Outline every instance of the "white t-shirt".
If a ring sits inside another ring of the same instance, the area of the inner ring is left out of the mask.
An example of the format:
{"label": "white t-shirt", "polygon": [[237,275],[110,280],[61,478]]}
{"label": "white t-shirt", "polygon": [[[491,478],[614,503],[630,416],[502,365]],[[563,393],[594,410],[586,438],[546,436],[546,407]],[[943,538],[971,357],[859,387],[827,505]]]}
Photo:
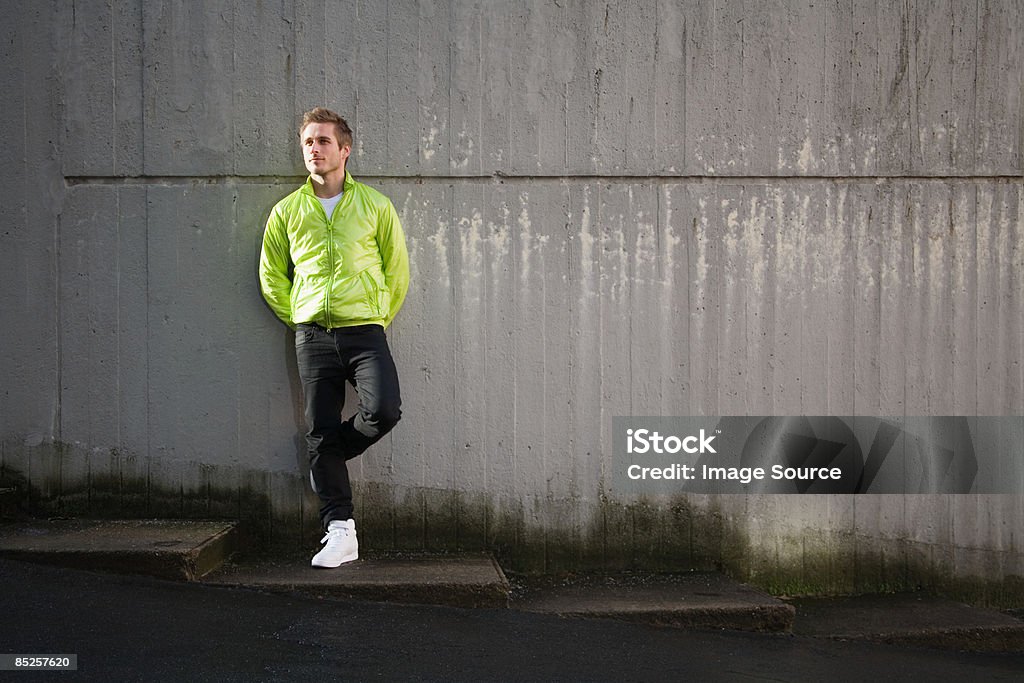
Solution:
{"label": "white t-shirt", "polygon": [[341,199],[343,194],[343,192],[329,198],[323,198],[317,197],[317,198],[324,208],[328,220],[331,219],[334,209]]}

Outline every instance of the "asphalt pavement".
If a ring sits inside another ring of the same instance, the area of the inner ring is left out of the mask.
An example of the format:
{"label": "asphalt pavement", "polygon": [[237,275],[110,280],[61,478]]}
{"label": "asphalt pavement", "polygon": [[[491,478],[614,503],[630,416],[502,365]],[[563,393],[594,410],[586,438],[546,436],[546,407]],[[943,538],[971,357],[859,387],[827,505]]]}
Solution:
{"label": "asphalt pavement", "polygon": [[412,606],[345,599],[321,599],[299,595],[35,565],[0,558],[0,654],[77,654],[78,670],[54,672],[0,672],[0,680],[217,681],[745,681],[864,680],[915,677],[924,680],[1023,680],[1024,654],[970,653],[793,635],[681,630],[606,619],[582,619],[505,609]]}

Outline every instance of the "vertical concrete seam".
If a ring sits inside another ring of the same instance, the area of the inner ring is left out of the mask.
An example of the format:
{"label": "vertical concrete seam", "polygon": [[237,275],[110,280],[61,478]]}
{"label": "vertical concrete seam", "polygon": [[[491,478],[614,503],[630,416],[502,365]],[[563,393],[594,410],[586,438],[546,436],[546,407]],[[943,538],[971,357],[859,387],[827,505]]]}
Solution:
{"label": "vertical concrete seam", "polygon": [[682,78],[682,87],[680,91],[682,96],[682,115],[681,122],[682,126],[681,137],[681,149],[682,155],[680,172],[684,172],[688,166],[687,149],[687,107],[688,97],[687,97],[689,78],[688,77],[689,63],[687,46],[688,44],[688,35],[687,18],[684,14],[683,18],[682,37],[682,57],[683,61]]}
{"label": "vertical concrete seam", "polygon": [[[512,148],[514,141],[512,130],[512,116],[505,116],[506,127],[506,139],[503,148],[509,152],[503,156],[502,160],[506,169],[513,170],[513,157]],[[505,70],[505,78],[511,90],[512,58],[512,50],[506,51]],[[510,15],[508,24],[512,24],[512,19]],[[483,132],[481,129],[481,137],[483,137]]]}
{"label": "vertical concrete seam", "polygon": [[[56,360],[56,398],[54,412],[52,416],[52,433],[57,441],[61,441],[63,437],[62,426],[63,371],[63,351],[61,319],[62,315],[62,304],[61,289],[62,285],[61,250],[60,246],[62,230],[63,214],[58,214],[54,224],[54,239],[55,283],[54,293],[55,297],[54,331],[54,340]],[[30,196],[26,191],[25,196]]]}
{"label": "vertical concrete seam", "polygon": [[146,90],[146,85],[149,79],[146,78],[146,59],[145,52],[146,48],[145,15],[143,0],[138,0],[139,35],[140,39],[139,53],[140,67],[139,71],[141,104],[140,111],[140,153],[139,166],[141,175],[145,175],[146,169],[146,111],[147,107]]}
{"label": "vertical concrete seam", "polygon": [[[480,145],[478,146],[477,163],[480,173],[483,169],[484,151],[483,147],[484,143],[483,126],[483,104],[484,100],[483,91],[483,61],[482,56],[478,61],[478,69],[477,74],[481,95],[477,100],[478,125],[477,130],[480,137]],[[482,54],[483,50],[483,12],[481,11],[477,14],[478,54]]]}
{"label": "vertical concrete seam", "polygon": [[[633,367],[634,337],[635,332],[634,321],[636,310],[633,299],[636,289],[633,285],[636,277],[636,258],[626,258],[626,265],[627,276],[624,286],[628,288],[628,294],[624,292],[619,294],[629,309],[629,328],[627,356],[627,371],[629,406],[629,414],[631,415],[635,413],[634,398],[635,392]],[[633,240],[631,245],[625,234],[628,228],[625,219],[620,224],[623,235],[620,251],[627,245],[632,246],[633,255],[637,252],[639,237],[638,232],[634,231],[632,236]],[[632,196],[632,188],[628,192],[629,199],[628,208],[631,220],[634,214]],[[632,98],[630,98],[630,120],[632,117]]]}
{"label": "vertical concrete seam", "polygon": [[[833,328],[831,324],[826,326],[824,355],[825,415],[832,415],[832,399],[831,364],[831,345]],[[834,188],[833,184],[827,182],[825,186],[824,246],[826,254],[831,255],[833,234],[838,222],[833,220],[831,214],[833,210],[832,195]],[[833,285],[832,276],[833,270],[830,266],[838,264],[831,264],[826,260],[828,271],[824,276],[825,284],[825,301],[826,315],[830,314],[832,309],[829,304],[833,301]]]}
{"label": "vertical concrete seam", "polygon": [[[913,206],[913,186],[908,186],[904,188],[904,197],[906,204],[905,213],[899,237],[903,253],[901,256],[905,256],[906,246],[906,239],[903,239],[907,232],[911,233],[909,260],[910,262],[910,271],[914,281],[917,281],[916,262],[916,253],[917,245],[913,238],[918,233],[915,222],[917,218],[916,214],[912,214]],[[907,361],[910,349],[904,347],[901,351],[903,358],[903,379],[902,388],[903,392],[901,401],[902,409],[902,416],[906,417],[908,406],[908,386],[910,374]],[[900,300],[901,321],[903,329],[903,337],[905,340],[907,334],[908,318],[905,312],[904,302]]]}
{"label": "vertical concrete seam", "polygon": [[[692,328],[693,318],[693,280],[690,268],[690,255],[695,253],[692,242],[695,238],[695,230],[691,229],[686,229],[687,240],[686,238],[687,251],[685,265],[687,308],[687,333],[685,342],[687,370],[686,374],[687,384],[686,390],[689,415],[701,414],[696,411],[696,407],[693,402],[693,364],[692,360],[693,354]],[[694,216],[692,225],[695,228],[698,218]]]}
{"label": "vertical concrete seam", "polygon": [[[873,329],[877,329],[881,332],[883,307],[884,303],[884,279],[885,255],[884,234],[880,225],[879,230],[877,266],[878,274],[875,290],[875,309],[873,313],[877,315],[877,319],[872,319]],[[883,365],[880,360],[876,365],[879,394],[883,385]],[[869,220],[868,227],[870,230],[872,213],[869,209]],[[879,397],[878,405],[881,406],[881,398]],[[879,355],[881,351],[881,343],[879,343]],[[879,223],[884,222],[879,219]]]}
{"label": "vertical concrete seam", "polygon": [[563,169],[567,175],[569,171],[569,143],[570,139],[569,128],[569,108],[568,104],[569,96],[569,82],[564,83],[563,104],[564,122],[563,153]]}
{"label": "vertical concrete seam", "polygon": [[110,43],[111,95],[111,119],[109,123],[111,132],[111,147],[110,152],[111,174],[117,173],[117,115],[117,57],[116,44],[117,32],[115,26],[116,20],[114,6],[112,2],[109,7]]}
{"label": "vertical concrete seam", "polygon": [[[873,119],[874,129],[872,136],[877,148],[882,125],[881,112],[883,111],[880,88],[881,63],[880,62],[880,49],[881,33],[879,24],[878,9],[878,5],[876,0],[875,7],[875,17],[874,35],[875,39],[874,54],[875,59],[874,80],[874,90],[873,95],[877,98],[876,102],[878,113]],[[879,159],[881,156],[880,152],[873,155],[871,160],[874,166],[874,170],[877,175],[880,163]],[[881,313],[879,316],[881,320]]]}
{"label": "vertical concrete seam", "polygon": [[[55,404],[52,411],[50,429],[52,436],[60,441],[62,418],[61,414],[63,378],[62,373],[61,314],[61,252],[60,247],[62,212],[58,212],[53,223],[53,232],[52,236],[54,249],[53,265],[54,279],[54,345],[56,366],[55,371],[56,387]],[[24,144],[24,157],[20,160],[23,168],[21,175],[22,187],[21,217],[24,228],[28,229],[28,201],[33,195],[29,178],[27,158],[29,145],[27,81],[23,79],[22,92],[22,128],[21,133]],[[26,44],[22,38],[21,51],[22,72],[27,72]],[[50,9],[54,19],[51,23],[52,31],[56,32],[58,27],[56,3],[52,2]],[[60,126],[60,138],[62,150],[66,145],[66,126]],[[54,50],[53,57],[53,67],[61,66],[61,54]],[[64,73],[63,69],[55,68],[57,75],[57,87],[61,89],[62,81],[60,74]],[[29,466],[26,478],[31,487],[30,470]],[[58,108],[58,116],[64,113]]]}
{"label": "vertical concrete seam", "polygon": [[[328,47],[327,32],[325,27],[324,37],[322,47],[322,64],[326,66],[321,70],[322,80],[322,94],[319,101],[327,103],[327,82],[328,78],[326,65],[329,63],[328,58]],[[353,122],[355,125],[355,130],[358,130],[358,79],[356,79],[356,86],[354,96],[354,102],[352,106]],[[328,27],[327,18],[328,18],[326,0],[323,0],[323,19],[322,26]],[[358,28],[358,0],[355,4],[356,8],[356,25]],[[358,64],[358,53],[356,61]]]}
{"label": "vertical concrete seam", "polygon": [[[243,443],[243,395],[243,363],[237,361],[237,355],[235,355],[235,384],[236,388],[235,413],[235,453],[236,463],[244,462],[242,453]],[[240,227],[238,219],[238,187],[232,187],[232,233],[236,234]],[[236,300],[241,300],[242,288],[240,277],[235,283],[236,293]],[[236,494],[240,496],[240,485],[241,477],[236,477]],[[236,320],[234,321],[235,329],[244,329],[237,324],[238,313],[236,309],[234,313]],[[242,250],[235,250],[235,259],[241,258]],[[294,104],[294,96],[290,99]]]}
{"label": "vertical concrete seam", "polygon": [[299,30],[299,17],[297,8],[298,0],[293,0],[291,7],[292,11],[290,25],[291,28],[290,35],[291,42],[287,64],[291,65],[289,83],[290,88],[289,99],[292,104],[293,121],[298,118],[296,108],[298,87],[297,89],[298,70],[297,65],[298,63],[297,34]]}
{"label": "vertical concrete seam", "polygon": [[[517,482],[519,467],[518,448],[520,424],[518,418],[518,365],[519,355],[516,348],[511,354],[512,365],[512,481]],[[518,260],[521,247],[518,243],[522,238],[520,230],[511,230],[511,241],[510,255],[512,266],[513,279],[520,273],[520,264]],[[518,329],[519,297],[519,288],[515,286],[511,288],[511,307],[512,329]],[[516,534],[516,539],[520,541],[518,528]]]}
{"label": "vertical concrete seam", "polygon": [[[576,291],[573,279],[573,269],[572,265],[574,257],[573,242],[573,236],[570,230],[572,224],[566,223],[566,238],[567,242],[565,263],[566,281],[566,290],[569,294],[566,298],[566,312],[569,338],[573,339],[574,323],[578,325],[577,312],[574,297],[572,293]],[[570,403],[567,418],[569,451],[573,454],[572,463],[572,478],[570,482],[572,495],[576,495],[576,488],[578,481],[577,459],[578,453],[575,447],[575,411]],[[577,345],[571,342],[567,350],[567,387],[572,388],[576,386],[576,369],[575,365]],[[568,183],[564,184],[564,196],[565,204],[571,217],[573,204],[572,197],[572,186]]]}
{"label": "vertical concrete seam", "polygon": [[[661,193],[657,184],[653,184],[651,189],[655,199],[654,224],[655,248],[656,259],[655,264],[655,273],[658,285],[661,285],[666,276],[665,271],[665,256],[662,250],[663,246],[662,232]],[[671,242],[668,242],[669,248],[671,248]]]}
{"label": "vertical concrete seam", "polygon": [[[822,8],[822,28],[821,83],[823,90],[828,82],[828,22],[829,10],[827,5]],[[824,165],[826,152],[829,142],[826,136],[821,136],[818,141],[822,162],[820,166]],[[826,107],[826,97],[821,97],[819,103],[819,121],[823,123],[828,121]],[[836,148],[841,149],[841,142],[837,134],[835,142]],[[822,125],[818,124],[814,129],[820,133]],[[805,134],[810,138],[810,131]]]}
{"label": "vertical concrete seam", "polygon": [[447,71],[448,83],[447,129],[446,132],[448,139],[446,145],[448,153],[448,162],[447,166],[450,170],[453,165],[453,152],[454,148],[453,139],[452,116],[454,97],[454,55],[456,43],[454,25],[455,21],[454,16],[453,2],[448,4],[449,23],[448,67]]}
{"label": "vertical concrete seam", "polygon": [[[746,81],[747,71],[745,67],[745,23],[742,17],[738,22],[740,33],[739,46],[739,61],[740,91],[743,93],[741,102],[739,104],[739,109],[745,111],[747,107],[747,98],[749,94]],[[791,34],[793,30],[791,22],[786,29],[787,39]]]}
{"label": "vertical concrete seam", "polygon": [[[718,249],[719,264],[718,271],[715,276],[716,298],[717,308],[715,318],[715,367],[717,372],[715,386],[715,405],[714,414],[721,414],[722,396],[722,355],[724,346],[721,342],[721,336],[723,289],[724,272],[728,269],[722,267],[722,252]],[[719,195],[716,187],[715,198],[715,204],[720,206]],[[717,228],[721,233],[722,229],[718,224]],[[784,216],[780,216],[780,220],[784,220]]]}
{"label": "vertical concrete seam", "polygon": [[393,158],[391,154],[391,140],[390,136],[392,119],[391,112],[391,85],[389,76],[390,72],[390,57],[392,42],[390,39],[390,28],[391,16],[390,12],[391,0],[386,0],[384,20],[385,63],[384,68],[385,111],[384,118],[385,127],[384,136],[385,158],[390,160]]}
{"label": "vertical concrete seam", "polygon": [[[145,210],[145,282],[146,318],[145,351],[145,388],[146,452],[152,460],[152,421],[151,410],[152,406],[151,383],[152,358],[151,351],[152,325],[152,302],[151,298],[152,286],[150,267],[150,222],[149,199],[150,190],[147,186],[144,192]],[[147,476],[147,504],[151,506],[151,480],[148,471]]]}
{"label": "vertical concrete seam", "polygon": [[[488,292],[487,288],[489,280],[485,272],[488,267],[493,268],[493,261],[485,258],[482,266],[481,275],[482,297],[483,305],[486,310],[488,299]],[[485,310],[482,314],[484,322],[482,326],[483,338],[483,368],[489,368],[488,346],[488,327],[486,323],[487,315]],[[489,443],[490,433],[490,422],[485,419],[482,423],[481,438],[483,444]],[[487,453],[482,447],[481,452],[484,459],[483,467],[484,473],[483,490],[488,490],[489,480],[487,476],[487,469],[486,465]],[[487,186],[483,186],[481,201],[481,208],[488,206],[487,197]],[[490,239],[485,239],[481,247],[487,252],[493,244]]]}
{"label": "vertical concrete seam", "polygon": [[429,528],[429,523],[427,515],[427,501],[428,491],[425,487],[421,487],[419,491],[420,520],[420,547],[424,549],[429,549],[429,540],[428,536]]}
{"label": "vertical concrete seam", "polygon": [[908,119],[910,123],[910,168],[913,168],[918,160],[924,166],[924,154],[919,136],[921,131],[920,120],[920,108],[918,87],[920,87],[918,49],[918,12],[916,0],[907,0],[908,24],[912,21],[912,40],[908,40],[908,52],[910,64],[908,64],[909,93],[908,104]]}
{"label": "vertical concrete seam", "polygon": [[[1018,110],[1019,122],[1017,148],[1016,171],[1024,178],[1024,69],[1021,64],[1018,64]],[[1017,31],[1018,35],[1024,32],[1024,10],[1019,9],[1017,13]],[[1024,59],[1024,50],[1018,49],[1018,59]],[[1020,213],[1018,220],[1024,220],[1020,218]]]}
{"label": "vertical concrete seam", "polygon": [[[548,337],[547,294],[548,290],[547,265],[543,249],[537,249],[537,258],[539,262],[540,298],[541,362],[542,373],[546,377],[553,376],[548,366]],[[543,504],[551,505],[553,501],[550,488],[550,481],[548,477],[548,452],[549,382],[543,382],[540,388],[541,404],[541,437],[540,441],[541,461],[541,474],[545,485],[546,493]],[[545,543],[545,565],[547,561],[547,543],[548,525],[544,523]],[[520,199],[526,211],[525,195],[521,193]]]}
{"label": "vertical concrete seam", "polygon": [[974,297],[973,305],[974,331],[974,345],[971,360],[974,366],[972,374],[974,383],[972,400],[975,414],[978,410],[979,392],[980,388],[979,381],[979,364],[980,360],[978,351],[980,340],[980,330],[981,326],[978,321],[980,313],[979,298],[979,279],[978,236],[977,232],[978,220],[978,209],[977,186],[973,186],[970,196],[972,200],[973,230],[971,236],[973,243],[972,255],[974,275],[973,289]]}
{"label": "vertical concrete seam", "polygon": [[[422,133],[424,129],[423,110],[420,94],[419,78],[417,78],[416,118],[417,132],[416,159],[417,169],[423,169],[424,138]],[[421,24],[422,16],[417,16],[416,33],[416,63],[422,67],[422,37]],[[452,53],[452,46],[449,44],[449,125],[451,118],[450,112],[452,97],[451,73]],[[449,5],[449,31],[452,27],[451,10]],[[451,168],[452,153],[449,147],[449,160],[448,167]]]}
{"label": "vertical concrete seam", "polygon": [[[605,337],[602,333],[603,327],[604,309],[601,292],[602,270],[603,237],[604,227],[603,221],[602,184],[597,182],[597,192],[595,230],[594,242],[597,244],[595,261],[596,275],[593,279],[596,291],[595,295],[596,301],[598,339],[597,350],[598,386],[597,400],[598,404],[598,430],[604,425],[606,404],[603,398],[603,390],[605,383],[604,355]],[[606,487],[605,469],[603,447],[602,443],[599,453],[599,466],[598,483],[600,494],[599,502],[604,502]],[[606,542],[607,530],[606,518],[603,530],[603,543]]]}
{"label": "vertical concrete seam", "polygon": [[[237,73],[238,36],[236,29],[236,20],[238,9],[237,3],[232,7],[231,16],[231,29],[232,43],[231,66],[231,76],[233,81]],[[236,148],[238,143],[237,131],[236,128],[237,116],[231,116],[231,138],[230,145],[233,152]],[[236,96],[237,98],[238,88],[231,88],[231,103],[232,111],[237,111]],[[237,173],[237,162],[239,155],[236,153],[231,153],[231,168],[233,174]]]}
{"label": "vertical concrete seam", "polygon": [[[953,117],[952,113],[955,105],[956,93],[954,82],[955,66],[955,46],[956,26],[954,8],[954,3],[950,2],[949,10],[950,30],[949,75],[950,110],[943,113],[943,118],[947,132],[952,138],[954,126]],[[956,145],[951,141],[948,147],[948,162],[950,170],[957,168],[955,151]]]}
{"label": "vertical concrete seam", "polygon": [[[460,334],[460,289],[456,283],[457,276],[461,275],[461,271],[456,271],[456,249],[455,239],[457,235],[453,234],[457,224],[455,218],[456,212],[455,186],[453,182],[449,185],[450,197],[450,218],[447,232],[453,248],[446,251],[446,257],[449,261],[448,265],[449,271],[452,275],[449,280],[451,300],[453,304],[452,328],[452,338],[454,342],[451,346],[451,365],[455,379],[452,383],[452,399],[451,403],[452,419],[452,431],[450,435],[450,440],[453,450],[458,447],[456,439],[459,421],[458,406],[458,394],[459,360],[462,356],[462,338]],[[426,459],[421,459],[420,464],[420,485],[425,485]]]}
{"label": "vertical concrete seam", "polygon": [[853,336],[853,341],[851,350],[852,356],[851,362],[852,366],[851,375],[853,386],[851,405],[853,416],[857,416],[858,378],[858,340],[860,339],[857,315],[859,297],[857,284],[861,273],[860,267],[861,235],[870,234],[869,225],[865,224],[862,233],[858,226],[856,206],[851,211],[853,222],[851,226],[851,240],[854,244],[853,255],[853,273],[850,296],[852,305],[851,320]]}
{"label": "vertical concrete seam", "polygon": [[[656,0],[654,3],[654,34],[653,57],[651,65],[652,71],[652,76],[651,83],[656,89],[658,82],[658,57],[660,36],[659,9],[659,4]],[[651,107],[654,111],[652,115],[652,134],[653,150],[659,150],[658,123],[657,106]]]}
{"label": "vertical concrete seam", "polygon": [[[1020,229],[1024,227],[1024,184],[1017,191],[1017,227],[1018,225],[1017,241],[1019,246],[1023,237]],[[1024,340],[1024,316],[1020,316],[1018,320],[1018,339]],[[1022,386],[1022,394],[1024,394],[1024,369],[1019,364],[1017,371]],[[1024,121],[1024,112],[1022,112],[1022,121]],[[1020,308],[1020,304],[1018,304],[1018,311]]]}
{"label": "vertical concrete seam", "polygon": [[121,235],[121,209],[120,202],[121,192],[120,188],[114,187],[115,203],[115,251],[114,255],[115,291],[115,347],[116,369],[115,379],[116,395],[115,413],[116,435],[116,444],[119,449],[123,449],[122,431],[121,396],[121,337],[122,333],[121,318],[121,265],[120,261]]}
{"label": "vertical concrete seam", "polygon": [[947,229],[943,232],[950,238],[950,247],[945,252],[948,262],[948,268],[944,275],[948,278],[947,290],[950,294],[948,318],[951,322],[950,329],[950,335],[947,340],[949,347],[949,376],[951,380],[951,394],[948,399],[948,403],[952,408],[952,414],[956,414],[956,396],[959,389],[956,384],[957,351],[959,335],[956,324],[957,298],[955,287],[956,283],[957,257],[961,255],[959,247],[959,238],[956,234],[956,228],[955,207],[958,187],[950,182],[947,195]]}
{"label": "vertical concrete seam", "polygon": [[[978,64],[980,60],[979,50],[981,17],[981,10],[980,6],[981,0],[976,0],[975,7],[975,45],[973,53],[974,64],[973,85],[973,96],[971,116],[971,130],[973,138],[969,147],[972,153],[972,158],[971,169],[976,172],[978,167],[977,144],[979,136],[977,124],[978,89]],[[975,225],[977,228],[977,218]]]}

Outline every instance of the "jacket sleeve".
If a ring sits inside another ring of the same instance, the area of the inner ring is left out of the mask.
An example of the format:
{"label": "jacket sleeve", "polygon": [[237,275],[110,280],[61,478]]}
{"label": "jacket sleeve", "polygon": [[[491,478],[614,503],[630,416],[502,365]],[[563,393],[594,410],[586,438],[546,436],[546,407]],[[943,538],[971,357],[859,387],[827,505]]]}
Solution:
{"label": "jacket sleeve", "polygon": [[285,223],[275,206],[268,220],[264,234],[259,264],[259,279],[261,291],[266,301],[275,314],[290,327],[296,327],[292,321],[291,298],[292,281],[289,276],[290,256],[289,246]]}
{"label": "jacket sleeve", "polygon": [[388,201],[386,206],[378,216],[377,241],[381,256],[383,274],[390,293],[390,308],[385,321],[385,328],[391,323],[402,306],[408,290],[410,278],[408,253],[404,233],[396,211],[392,203]]}

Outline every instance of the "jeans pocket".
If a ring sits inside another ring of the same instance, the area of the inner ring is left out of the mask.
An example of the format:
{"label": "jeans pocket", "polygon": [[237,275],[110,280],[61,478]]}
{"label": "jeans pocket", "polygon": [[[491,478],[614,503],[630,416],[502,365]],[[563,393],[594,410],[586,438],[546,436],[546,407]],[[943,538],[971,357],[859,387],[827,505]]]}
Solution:
{"label": "jeans pocket", "polygon": [[314,328],[302,325],[296,328],[295,333],[295,342],[297,346],[310,341],[314,338],[315,332]]}

